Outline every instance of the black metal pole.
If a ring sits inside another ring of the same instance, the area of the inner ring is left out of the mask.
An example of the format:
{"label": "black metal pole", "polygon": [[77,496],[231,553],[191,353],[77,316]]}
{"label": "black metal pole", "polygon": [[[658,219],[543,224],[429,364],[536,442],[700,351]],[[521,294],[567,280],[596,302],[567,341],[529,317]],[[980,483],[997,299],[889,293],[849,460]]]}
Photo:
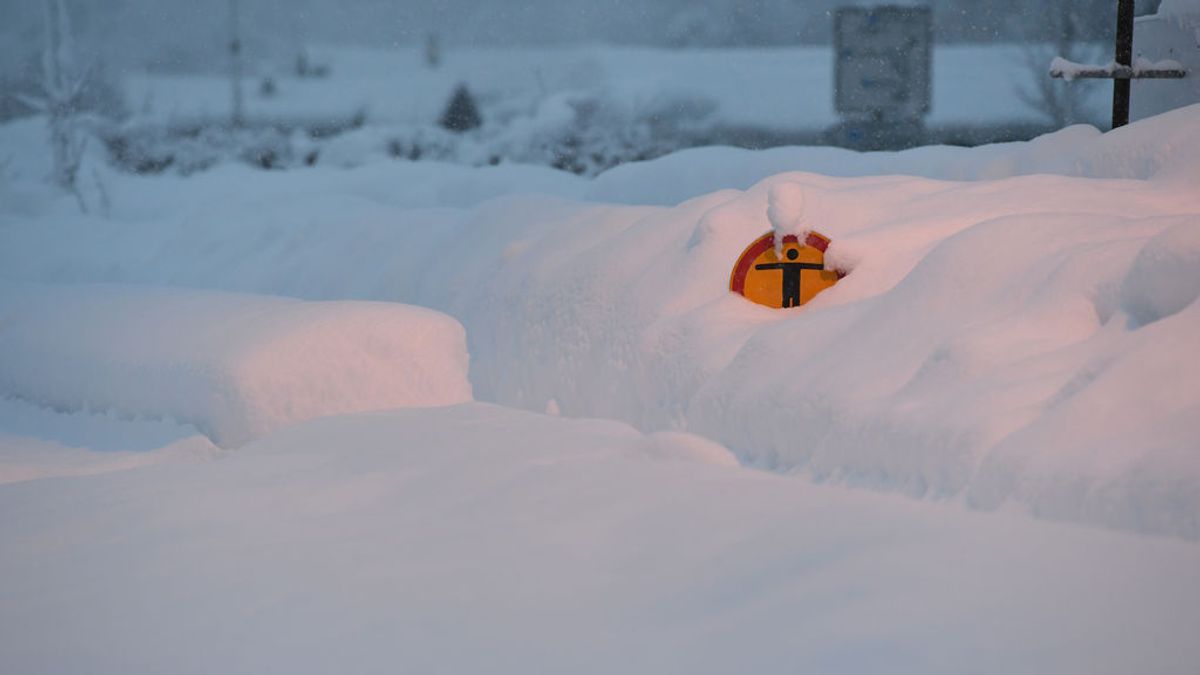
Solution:
{"label": "black metal pole", "polygon": [[[1132,53],[1134,14],[1134,0],[1118,0],[1115,45],[1115,61],[1117,65],[1132,66]],[[1131,79],[1117,78],[1114,82],[1113,98],[1112,129],[1128,124],[1130,103]]]}

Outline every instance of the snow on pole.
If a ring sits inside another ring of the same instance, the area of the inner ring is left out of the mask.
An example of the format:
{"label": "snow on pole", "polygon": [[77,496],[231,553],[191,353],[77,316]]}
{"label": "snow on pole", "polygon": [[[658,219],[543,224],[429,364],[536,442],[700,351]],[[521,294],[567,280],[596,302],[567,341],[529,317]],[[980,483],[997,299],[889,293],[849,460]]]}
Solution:
{"label": "snow on pole", "polygon": [[1050,77],[1072,81],[1079,78],[1091,78],[1112,79],[1114,83],[1112,111],[1112,129],[1127,125],[1129,121],[1131,79],[1178,79],[1186,77],[1187,71],[1178,61],[1166,60],[1155,63],[1143,58],[1134,61],[1133,56],[1134,9],[1133,0],[1119,0],[1118,5],[1115,37],[1114,60],[1106,65],[1080,64],[1059,56],[1052,60],[1049,70]]}
{"label": "snow on pole", "polygon": [[1049,72],[1052,77],[1071,81],[1080,78],[1147,79],[1177,79],[1186,76],[1186,69],[1176,60],[1168,59],[1153,61],[1140,57],[1134,60],[1133,65],[1125,65],[1114,62],[1104,65],[1082,64],[1060,57],[1055,57],[1050,64]]}

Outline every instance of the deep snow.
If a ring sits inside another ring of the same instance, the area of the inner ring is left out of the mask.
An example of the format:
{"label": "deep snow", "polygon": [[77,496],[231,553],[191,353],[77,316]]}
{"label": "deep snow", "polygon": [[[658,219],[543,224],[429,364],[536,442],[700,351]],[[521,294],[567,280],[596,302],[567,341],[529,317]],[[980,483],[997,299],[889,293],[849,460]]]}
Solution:
{"label": "deep snow", "polygon": [[[869,154],[802,147],[755,153],[712,147],[618,168],[592,180],[525,166],[482,168],[369,160],[356,168],[267,173],[230,165],[191,178],[117,175],[90,158],[84,188],[91,215],[45,185],[44,132],[36,120],[1,126],[0,183],[0,621],[0,664],[19,673],[531,672],[1191,673],[1200,659],[1200,460],[1200,300],[1200,107],[1192,106],[1106,134],[1077,126],[1027,144]],[[775,312],[728,294],[728,273],[742,247],[774,226],[786,232],[813,228],[833,238],[827,260],[849,275],[803,308]],[[466,401],[472,394],[488,403],[350,414],[350,410]]]}
{"label": "deep snow", "polygon": [[206,461],[219,455],[220,451],[209,438],[199,433],[194,427],[167,419],[123,416],[113,412],[65,413],[43,406],[11,398],[0,398],[0,484],[61,476],[86,475],[124,470],[157,463],[181,461]]}
{"label": "deep snow", "polygon": [[[232,166],[188,179],[111,176],[114,207],[111,220],[68,215],[69,201],[49,202],[31,181],[12,181],[0,243],[0,266],[8,278],[46,282],[115,281],[226,289],[321,299],[366,298],[408,302],[445,311],[466,326],[476,397],[532,410],[623,419],[645,430],[685,429],[722,442],[752,465],[991,509],[1013,504],[1041,516],[1193,538],[1200,535],[1200,466],[1194,455],[1200,393],[1190,346],[1200,335],[1195,265],[1200,108],[1191,106],[1105,135],[1080,126],[1026,144],[870,154],[795,149],[753,153],[708,148],[619,168],[591,182],[510,167],[474,170],[430,164],[376,164],[345,171],[317,170],[270,174]],[[810,226],[831,237],[830,262],[851,274],[801,311],[771,312],[727,293],[728,271],[745,244],[769,229],[769,192],[800,185]],[[828,162],[857,179],[793,172],[774,175],[745,189],[703,193],[717,182],[740,187],[785,166],[825,168]],[[529,188],[561,194],[486,197],[530,177]],[[633,206],[579,202],[580,197],[667,204],[698,194],[675,206]],[[966,182],[868,174],[887,171],[975,178]],[[235,189],[253,176],[255,191]]]}
{"label": "deep snow", "polygon": [[0,394],[42,404],[63,412],[106,411],[119,415],[164,418],[192,425],[222,446],[235,447],[287,424],[326,415],[409,406],[424,407],[451,405],[472,400],[463,327],[451,318],[431,310],[392,303],[352,302],[304,302],[289,298],[116,285],[17,285],[0,285]]}
{"label": "deep snow", "polygon": [[1200,656],[1193,629],[1200,619],[1200,550],[1195,545],[959,511],[891,496],[875,496],[712,463],[701,457],[656,458],[648,438],[617,422],[556,418],[480,404],[431,410],[404,410],[328,418],[294,426],[214,461],[0,486],[0,580],[0,652],[9,671],[24,673],[471,673],[664,673],[795,672],[818,673],[1191,673]]}

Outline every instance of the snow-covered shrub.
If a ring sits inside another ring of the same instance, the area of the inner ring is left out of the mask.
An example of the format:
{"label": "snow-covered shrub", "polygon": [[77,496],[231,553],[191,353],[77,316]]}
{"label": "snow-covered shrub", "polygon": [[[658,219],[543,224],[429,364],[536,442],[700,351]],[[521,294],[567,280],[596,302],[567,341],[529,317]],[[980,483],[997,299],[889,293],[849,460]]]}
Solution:
{"label": "snow-covered shrub", "polygon": [[413,161],[425,160],[448,161],[458,161],[461,140],[456,136],[438,127],[413,127],[391,132],[386,144],[386,153],[392,158]]}
{"label": "snow-covered shrub", "polygon": [[231,141],[239,159],[248,164],[264,169],[273,169],[286,168],[297,162],[289,135],[276,128],[267,127],[255,130],[239,128],[226,135],[216,135],[217,138]]}
{"label": "snow-covered shrub", "polygon": [[110,162],[120,169],[139,174],[157,174],[170,169],[184,175],[209,168],[219,162],[222,156],[220,147],[211,143],[211,137],[198,130],[191,132],[179,133],[163,126],[153,125],[142,125],[106,131],[102,137],[108,151]]}
{"label": "snow-covered shrub", "polygon": [[454,132],[464,132],[480,127],[483,122],[474,98],[464,83],[460,84],[456,89],[446,107],[439,121],[441,127]]}
{"label": "snow-covered shrub", "polygon": [[488,111],[502,110],[505,114],[489,114],[487,122],[467,135],[435,125],[367,125],[365,111],[343,119],[298,121],[262,120],[233,128],[223,119],[171,125],[135,124],[109,127],[102,135],[112,162],[122,170],[138,173],[176,172],[187,175],[225,161],[238,161],[263,169],[296,168],[318,164],[347,167],[360,165],[375,156],[407,161],[437,161],[483,167],[508,162],[548,166],[577,174],[594,175],[623,163],[655,158],[695,144],[717,104],[706,98],[683,95],[660,95],[641,102],[624,103],[604,90],[562,93],[546,97],[532,110],[503,109],[501,103]]}
{"label": "snow-covered shrub", "polygon": [[110,162],[123,171],[141,174],[153,174],[171,171],[184,175],[204,170],[224,161],[239,161],[261,169],[282,169],[315,164],[320,147],[306,131],[278,125],[262,125],[233,128],[223,123],[202,123],[194,125],[170,126],[148,124],[111,127],[100,133],[107,149]]}
{"label": "snow-covered shrub", "polygon": [[521,162],[541,164],[583,175],[594,175],[625,162],[651,159],[668,153],[682,146],[685,133],[702,122],[715,108],[715,104],[707,99],[691,97],[660,97],[640,105],[625,106],[600,92],[570,92],[548,97],[530,119],[514,121],[509,131],[491,143],[491,155]]}

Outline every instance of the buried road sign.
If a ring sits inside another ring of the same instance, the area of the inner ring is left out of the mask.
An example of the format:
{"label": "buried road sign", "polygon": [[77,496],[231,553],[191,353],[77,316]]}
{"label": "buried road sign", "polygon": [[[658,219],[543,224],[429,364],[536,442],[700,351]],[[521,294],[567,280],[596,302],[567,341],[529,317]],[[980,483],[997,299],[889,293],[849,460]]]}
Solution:
{"label": "buried road sign", "polygon": [[824,255],[830,239],[815,232],[809,233],[802,244],[795,235],[784,235],[780,253],[783,258],[777,255],[774,232],[768,232],[749,245],[737,260],[730,277],[730,290],[742,295],[752,302],[774,308],[796,307],[805,304],[821,291],[835,284],[843,275],[837,271],[825,269]]}

